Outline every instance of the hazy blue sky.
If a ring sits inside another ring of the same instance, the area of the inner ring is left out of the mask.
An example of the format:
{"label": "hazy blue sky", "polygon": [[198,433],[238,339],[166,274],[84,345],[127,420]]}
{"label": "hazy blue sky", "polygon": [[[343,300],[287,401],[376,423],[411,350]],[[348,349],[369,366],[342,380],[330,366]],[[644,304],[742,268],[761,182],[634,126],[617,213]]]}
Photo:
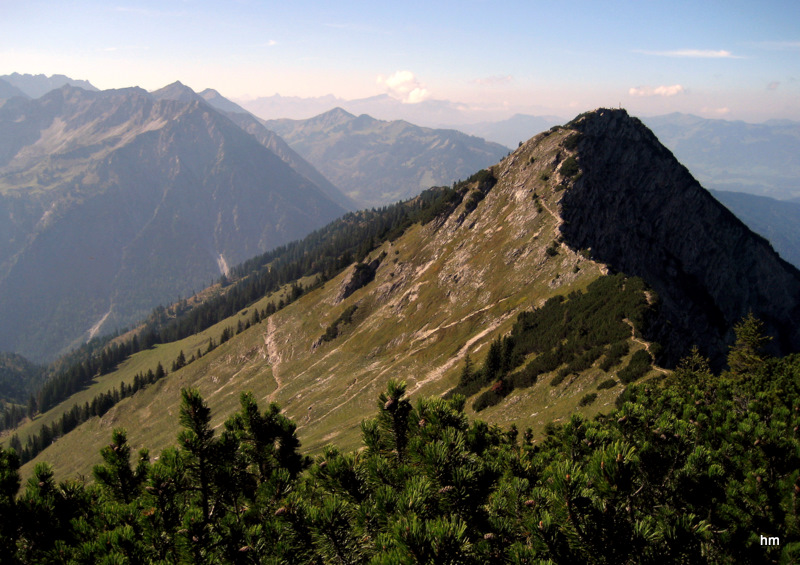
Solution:
{"label": "hazy blue sky", "polygon": [[230,98],[282,95],[317,96],[332,94],[346,99],[387,93],[411,103],[426,99],[447,99],[478,107],[568,116],[599,106],[623,106],[642,116],[676,111],[752,121],[774,118],[800,119],[800,1],[768,1],[555,1],[357,2],[227,0],[223,2],[184,0],[133,1],[63,0],[0,0],[0,73],[61,73],[106,88],[139,85],[151,91],[179,79],[197,91],[211,86]]}

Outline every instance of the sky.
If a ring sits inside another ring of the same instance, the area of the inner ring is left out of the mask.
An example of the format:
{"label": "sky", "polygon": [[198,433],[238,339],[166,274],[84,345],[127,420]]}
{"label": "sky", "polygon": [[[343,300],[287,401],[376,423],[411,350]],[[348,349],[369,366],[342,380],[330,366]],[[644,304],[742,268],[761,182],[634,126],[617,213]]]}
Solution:
{"label": "sky", "polygon": [[228,98],[242,100],[273,95],[311,97],[329,95],[352,100],[386,93],[410,105],[427,100],[447,100],[508,117],[516,112],[570,117],[592,108],[621,106],[642,117],[675,112],[755,122],[780,118],[800,120],[800,1],[665,1],[533,0],[514,2],[471,0],[451,1],[354,2],[225,0],[220,2],[185,0],[24,0],[0,0],[0,73],[60,74],[89,81],[100,89],[139,86],[151,91],[178,80],[198,91],[212,87]]}

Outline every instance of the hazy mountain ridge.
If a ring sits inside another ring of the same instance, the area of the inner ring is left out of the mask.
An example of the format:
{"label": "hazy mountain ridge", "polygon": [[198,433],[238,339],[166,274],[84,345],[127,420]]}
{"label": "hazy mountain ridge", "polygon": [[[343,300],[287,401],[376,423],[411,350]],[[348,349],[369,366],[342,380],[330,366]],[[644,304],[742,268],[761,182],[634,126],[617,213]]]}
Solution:
{"label": "hazy mountain ridge", "polygon": [[275,95],[248,100],[239,100],[240,104],[259,118],[267,120],[284,119],[305,120],[339,107],[355,115],[367,114],[377,119],[388,121],[405,120],[425,127],[436,128],[448,128],[455,123],[457,128],[461,125],[482,121],[490,121],[506,114],[505,109],[483,109],[448,100],[427,99],[416,103],[407,103],[387,94],[381,94],[359,99],[345,99],[331,95],[309,98]]}
{"label": "hazy mountain ridge", "polygon": [[15,97],[21,97],[26,98],[29,96],[18,88],[14,86],[10,83],[0,77],[0,104],[3,100]]}
{"label": "hazy mountain ridge", "polygon": [[567,120],[554,116],[537,116],[522,114],[516,114],[507,119],[499,121],[489,121],[470,124],[463,124],[452,127],[468,134],[478,136],[490,141],[509,147],[517,147],[519,143],[524,142],[536,133],[543,131],[557,124],[562,124]]}
{"label": "hazy mountain ridge", "polygon": [[60,88],[67,85],[83,89],[89,91],[98,91],[89,81],[73,79],[64,75],[56,74],[49,77],[43,74],[34,75],[30,74],[21,74],[16,72],[9,75],[0,76],[0,78],[18,89],[31,98],[38,98],[53,90]]}
{"label": "hazy mountain ridge", "polygon": [[278,156],[300,174],[324,191],[329,198],[347,210],[352,210],[356,208],[355,203],[295,151],[279,136],[274,132],[266,128],[263,122],[236,104],[223,97],[215,90],[207,89],[198,94],[178,81],[152,93],[157,98],[188,101],[197,101],[201,100],[209,104],[221,112],[243,130],[251,135],[264,146]]}
{"label": "hazy mountain ridge", "polygon": [[96,92],[65,86],[37,100],[13,99],[0,107],[0,206],[7,243],[0,261],[0,315],[4,320],[0,348],[17,350],[34,358],[48,357],[92,333],[134,322],[160,302],[167,302],[205,286],[228,267],[272,247],[298,238],[344,212],[322,190],[201,99],[179,102],[164,93],[154,96],[138,88]]}
{"label": "hazy mountain ridge", "polygon": [[[642,336],[659,337],[667,363],[695,343],[716,360],[727,351],[731,335],[722,325],[749,311],[765,320],[778,351],[798,350],[797,310],[800,305],[800,275],[704,190],[642,124],[622,111],[598,110],[567,125],[538,135],[491,169],[495,184],[476,181],[427,224],[410,226],[403,235],[374,249],[363,261],[374,273],[371,281],[352,287],[360,267],[356,265],[162,380],[73,431],[85,446],[105,444],[112,425],[138,431],[134,446],[160,447],[173,436],[177,426],[166,417],[175,411],[181,387],[194,386],[208,399],[220,422],[235,406],[238,391],[252,389],[259,400],[277,400],[297,423],[304,446],[317,450],[330,441],[348,447],[359,437],[359,422],[389,378],[404,378],[413,396],[441,395],[457,383],[466,357],[482,363],[490,342],[509,331],[518,312],[542,305],[549,298],[581,291],[610,270],[636,270],[655,291],[646,298],[661,312],[644,326],[631,328],[629,352],[658,349],[643,341]],[[491,422],[541,429],[577,409],[588,415],[610,408],[621,389],[617,381],[602,390],[599,385],[615,375],[593,365],[557,382],[554,373],[542,375],[530,387],[518,389],[480,414]],[[113,386],[160,361],[165,367],[181,351],[196,352],[227,327],[234,327],[283,295],[264,297],[235,316],[195,336],[137,354],[92,388],[96,391]],[[70,474],[92,463],[65,458],[72,445],[68,436],[47,449],[40,458],[64,462]],[[578,402],[590,391],[596,391],[596,403],[582,407]],[[333,340],[319,340],[333,324],[337,326]],[[769,284],[764,283],[763,272],[770,272]]]}
{"label": "hazy mountain ridge", "polygon": [[404,121],[385,122],[364,114],[356,116],[339,107],[307,120],[270,120],[263,123],[277,133],[336,185],[362,206],[377,206],[411,197],[428,187],[436,185],[449,185],[495,162],[508,152],[507,148],[454,130],[437,130],[419,127]]}
{"label": "hazy mountain ridge", "polygon": [[642,119],[671,151],[689,168],[699,181],[709,188],[728,191],[744,192],[786,200],[800,196],[800,123],[788,121],[772,121],[760,124],[714,119],[706,119],[687,114],[675,113]]}
{"label": "hazy mountain ridge", "polygon": [[711,190],[712,195],[728,208],[752,230],[767,238],[778,253],[786,260],[800,269],[800,202],[782,201],[767,197],[740,192],[734,192]]}

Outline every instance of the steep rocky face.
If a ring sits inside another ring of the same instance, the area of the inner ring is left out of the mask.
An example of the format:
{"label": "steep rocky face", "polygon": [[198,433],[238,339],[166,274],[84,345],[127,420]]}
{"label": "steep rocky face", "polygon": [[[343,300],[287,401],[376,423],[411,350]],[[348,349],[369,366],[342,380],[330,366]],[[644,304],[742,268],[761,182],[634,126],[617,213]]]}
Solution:
{"label": "steep rocky face", "polygon": [[260,143],[276,155],[298,173],[322,190],[329,198],[347,210],[357,209],[355,203],[336,187],[309,163],[296,152],[278,135],[264,126],[260,120],[236,104],[223,97],[216,91],[207,89],[200,93],[196,93],[188,87],[178,81],[150,94],[158,99],[188,102],[195,101],[204,101],[223,114],[243,130],[250,134]]}
{"label": "steep rocky face", "polygon": [[777,353],[800,350],[800,273],[775,253],[767,241],[756,235],[707,192],[639,120],[629,117],[624,110],[598,110],[576,119],[569,125],[581,133],[577,148],[582,175],[565,193],[561,201],[562,229],[566,242],[577,249],[590,248],[593,259],[607,263],[612,269],[645,278],[662,300],[661,314],[648,329],[648,337],[663,343],[666,362],[673,363],[693,344],[699,344],[718,366],[722,363],[732,338],[732,326],[750,311],[762,319],[775,339],[772,346]]}
{"label": "steep rocky face", "polygon": [[182,101],[151,95],[140,89],[88,92],[67,86],[36,100],[15,99],[0,107],[0,314],[0,350],[16,351],[41,360],[98,333],[136,322],[153,307],[201,289],[232,265],[301,236],[346,212],[311,181],[294,170],[252,136],[201,100]]}

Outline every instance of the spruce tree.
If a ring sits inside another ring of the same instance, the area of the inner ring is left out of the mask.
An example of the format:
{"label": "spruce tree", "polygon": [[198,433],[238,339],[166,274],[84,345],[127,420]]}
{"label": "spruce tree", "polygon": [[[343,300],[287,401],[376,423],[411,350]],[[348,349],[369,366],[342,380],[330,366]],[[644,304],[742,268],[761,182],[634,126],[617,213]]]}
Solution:
{"label": "spruce tree", "polygon": [[765,358],[765,346],[772,338],[763,334],[763,322],[754,316],[751,310],[743,320],[734,326],[736,337],[735,345],[731,346],[728,358],[728,364],[733,374],[742,374],[759,366]]}

